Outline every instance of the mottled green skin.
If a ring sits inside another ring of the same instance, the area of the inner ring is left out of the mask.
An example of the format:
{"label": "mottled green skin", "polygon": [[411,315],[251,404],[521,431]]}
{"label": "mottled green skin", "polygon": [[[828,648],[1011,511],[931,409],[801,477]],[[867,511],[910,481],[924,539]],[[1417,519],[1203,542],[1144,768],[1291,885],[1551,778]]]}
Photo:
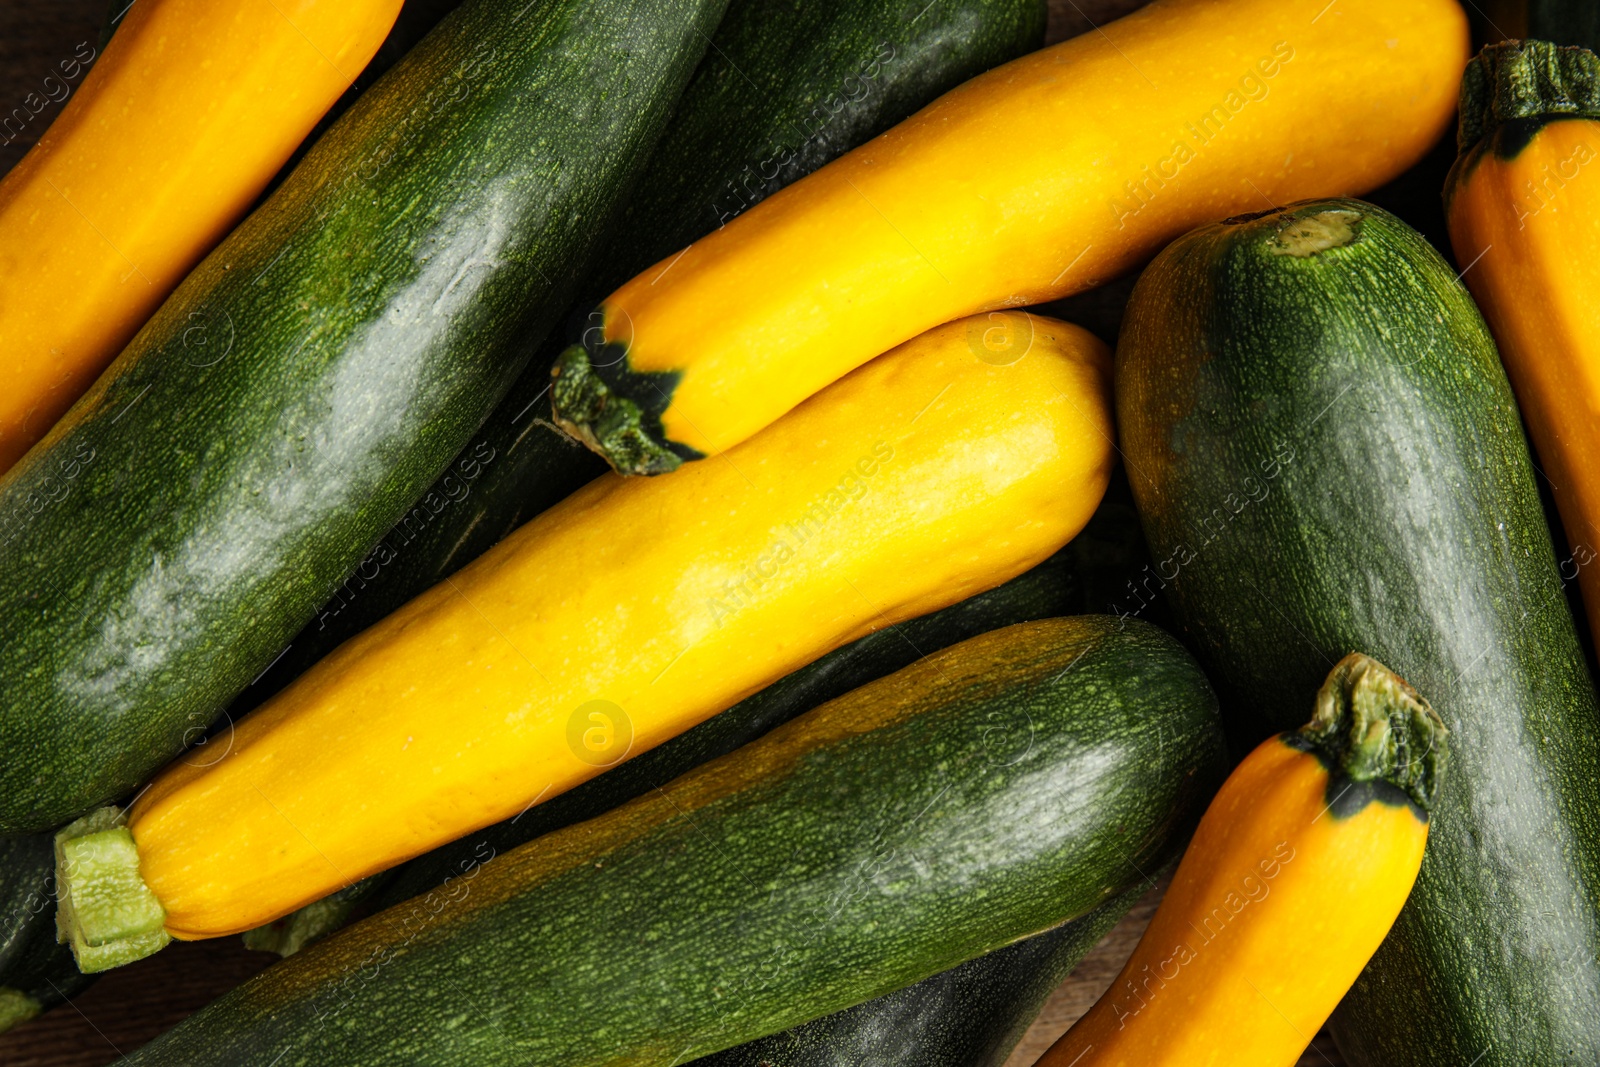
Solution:
{"label": "mottled green skin", "polygon": [[284,655],[241,699],[233,713],[246,711],[283,687],[339,644],[458,570],[523,523],[606,470],[606,462],[550,425],[549,367],[565,344],[588,324],[585,315],[597,297],[717,226],[719,215],[734,205],[730,190],[776,151],[801,143],[795,126],[813,112],[888,41],[897,51],[855,101],[848,101],[771,181],[754,183],[768,194],[884,130],[962,81],[1040,45],[1045,11],[1041,0],[936,0],[934,4],[862,3],[858,0],[796,3],[791,0],[734,0],[626,205],[623,221],[604,239],[567,330],[554,333],[461,456],[493,456],[469,479],[457,462],[362,566],[353,571]]}
{"label": "mottled green skin", "polygon": [[1483,321],[1448,265],[1399,219],[1351,200],[1292,208],[1297,217],[1328,209],[1362,214],[1355,241],[1308,256],[1273,254],[1277,216],[1209,226],[1178,240],[1145,271],[1129,304],[1115,364],[1120,435],[1153,556],[1191,549],[1171,588],[1176,615],[1218,686],[1229,725],[1247,741],[1300,725],[1306,700],[1337,658],[1361,650],[1391,667],[1431,703],[1451,731],[1451,765],[1439,792],[1421,876],[1398,923],[1335,1017],[1335,1033],[1348,1060],[1359,1067],[1521,1067],[1600,1063],[1600,748],[1595,694],[1574,631],[1513,397]]}
{"label": "mottled green skin", "polygon": [[834,1014],[697,1061],[703,1067],[1001,1067],[1060,982],[1150,887],[1142,883],[1070,923],[972,960],[916,984]]}
{"label": "mottled green skin", "polygon": [[93,388],[0,485],[0,833],[45,829],[127,791],[193,739],[284,647],[343,578],[467,443],[573,294],[573,276],[697,62],[725,0],[474,0],[452,15],[325,134],[289,180],[194,271]]}
{"label": "mottled green skin", "polygon": [[1141,881],[1174,854],[1222,777],[1224,760],[1214,698],[1198,668],[1177,643],[1152,626],[1095,616],[1027,623],[971,639],[830,703],[645,797],[508,853],[424,900],[380,913],[276,965],[126,1060],[141,1065],[327,1065],[666,1067],[841,1010],[1087,912]]}
{"label": "mottled green skin", "polygon": [[78,971],[69,946],[56,944],[53,843],[50,834],[39,834],[0,841],[0,988],[16,990],[37,1002],[45,1010],[86,988],[94,979]]}

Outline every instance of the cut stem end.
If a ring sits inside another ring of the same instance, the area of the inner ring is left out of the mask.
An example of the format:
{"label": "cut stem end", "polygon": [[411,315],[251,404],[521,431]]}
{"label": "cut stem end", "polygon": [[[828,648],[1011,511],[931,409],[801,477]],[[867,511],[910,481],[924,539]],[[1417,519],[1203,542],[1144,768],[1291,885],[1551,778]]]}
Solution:
{"label": "cut stem end", "polygon": [[164,909],[139,873],[138,849],[119,809],[109,806],[86,815],[56,834],[55,847],[58,894],[57,939],[70,944],[81,972],[94,973],[126,964],[160,950],[171,940],[164,928]]}

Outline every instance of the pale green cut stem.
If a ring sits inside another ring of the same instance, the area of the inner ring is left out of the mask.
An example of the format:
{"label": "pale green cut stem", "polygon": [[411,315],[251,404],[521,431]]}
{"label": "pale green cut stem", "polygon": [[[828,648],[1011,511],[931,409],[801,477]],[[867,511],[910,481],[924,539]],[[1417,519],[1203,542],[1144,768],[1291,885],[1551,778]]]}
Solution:
{"label": "pale green cut stem", "polygon": [[155,953],[171,940],[164,928],[164,909],[140,875],[138,850],[120,809],[107,806],[84,816],[61,831],[55,837],[56,870],[58,893],[57,940],[70,943],[80,971],[90,973],[111,969]]}

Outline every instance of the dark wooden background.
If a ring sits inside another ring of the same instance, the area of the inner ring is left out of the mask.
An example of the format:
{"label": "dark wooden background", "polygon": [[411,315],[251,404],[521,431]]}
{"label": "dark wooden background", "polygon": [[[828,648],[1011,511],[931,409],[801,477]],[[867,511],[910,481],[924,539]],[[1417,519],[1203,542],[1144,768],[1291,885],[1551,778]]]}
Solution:
{"label": "dark wooden background", "polygon": [[[135,1049],[235,985],[268,966],[275,957],[246,951],[236,937],[207,942],[177,943],[153,957],[108,974],[78,998],[0,1037],[0,1065],[7,1067],[100,1067]],[[40,92],[43,80],[85,43],[95,48],[107,0],[0,0],[0,114],[22,104],[29,93]],[[1160,896],[1154,890],[1083,962],[1058,991],[1005,1067],[1027,1067],[1097,999],[1132,951]],[[1139,6],[1144,0],[1051,0],[1050,41],[1073,36]],[[46,106],[12,144],[0,145],[0,173],[10,170],[60,110],[61,103]],[[1324,1035],[1308,1051],[1300,1067],[1343,1067],[1343,1061]]]}

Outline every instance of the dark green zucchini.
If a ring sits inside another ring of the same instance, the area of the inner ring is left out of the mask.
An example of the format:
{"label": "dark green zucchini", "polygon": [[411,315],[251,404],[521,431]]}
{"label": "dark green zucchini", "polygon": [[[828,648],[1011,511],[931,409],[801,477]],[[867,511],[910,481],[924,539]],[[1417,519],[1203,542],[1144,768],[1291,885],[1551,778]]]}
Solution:
{"label": "dark green zucchini", "polygon": [[30,835],[0,841],[0,1033],[75,995],[94,980],[78,971],[69,947],[56,943],[53,845],[51,835]]}
{"label": "dark green zucchini", "polygon": [[196,736],[272,659],[463,448],[574,294],[572,278],[663,125],[720,15],[724,0],[471,0],[444,22],[325,133],[288,181],[192,273],[94,387],[0,484],[0,751],[0,833],[43,830],[127,791]]}
{"label": "dark green zucchini", "polygon": [[[596,296],[718,226],[720,216],[809,172],[897,122],[962,81],[1040,45],[1046,9],[1042,0],[906,0],[862,5],[858,0],[733,0],[705,58],[686,90],[614,234],[606,240],[580,306],[586,312]],[[570,338],[558,334],[544,347],[453,466],[371,552],[329,589],[323,609],[232,711],[237,716],[272,695],[331,650],[480,555],[514,528],[606,470],[605,462],[549,424],[549,367]]]}
{"label": "dark green zucchini", "polygon": [[702,1067],[1001,1067],[1061,981],[1149,888],[1142,883],[1076,920],[975,959],[916,984],[823,1018],[696,1061]]}
{"label": "dark green zucchini", "polygon": [[302,1067],[326,1062],[333,1048],[341,1065],[664,1067],[739,1044],[870,999],[1087,912],[1137,884],[1174,854],[1220,780],[1224,762],[1213,694],[1196,665],[1171,638],[1150,625],[1094,616],[1020,624],[966,641],[832,702],[626,806],[511,851],[421,899],[380,913],[284,960],[127,1059],[133,1065]]}
{"label": "dark green zucchini", "polygon": [[1334,1018],[1334,1036],[1357,1067],[1518,1067],[1600,1063],[1600,712],[1561,586],[1577,572],[1571,559],[1558,570],[1514,400],[1485,325],[1465,290],[1439,255],[1403,223],[1369,204],[1333,199],[1205,227],[1174,243],[1147,268],[1130,301],[1117,354],[1115,383],[1122,440],[1152,555],[1175,560],[1170,581],[1175,613],[1218,685],[1228,720],[1246,743],[1295,724],[1282,717],[1348,651],[1360,648],[1390,665],[1430,699],[1452,731],[1453,765],[1434,810],[1429,846],[1415,891],[1392,932]]}

